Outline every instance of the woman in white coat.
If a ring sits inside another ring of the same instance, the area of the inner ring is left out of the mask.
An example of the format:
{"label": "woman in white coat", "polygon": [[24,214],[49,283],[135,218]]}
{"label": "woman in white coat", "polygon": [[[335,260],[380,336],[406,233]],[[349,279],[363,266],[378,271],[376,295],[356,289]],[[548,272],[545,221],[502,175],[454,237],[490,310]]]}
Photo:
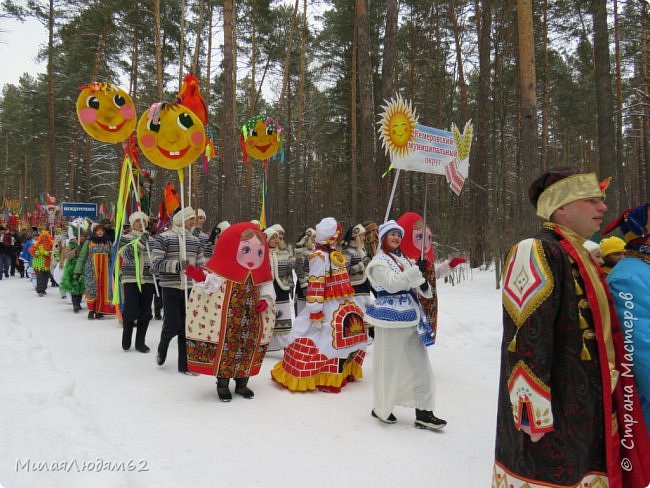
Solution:
{"label": "woman in white coat", "polygon": [[374,404],[372,416],[385,423],[395,423],[397,420],[392,411],[396,405],[416,408],[415,427],[439,431],[447,424],[433,414],[435,393],[434,378],[426,347],[433,344],[431,326],[427,321],[418,297],[431,297],[431,291],[419,268],[401,253],[400,244],[405,231],[392,219],[379,227],[379,248],[366,270],[367,276],[377,293],[376,302],[367,307],[365,319],[368,323],[375,326],[375,333],[373,358],[374,382]]}

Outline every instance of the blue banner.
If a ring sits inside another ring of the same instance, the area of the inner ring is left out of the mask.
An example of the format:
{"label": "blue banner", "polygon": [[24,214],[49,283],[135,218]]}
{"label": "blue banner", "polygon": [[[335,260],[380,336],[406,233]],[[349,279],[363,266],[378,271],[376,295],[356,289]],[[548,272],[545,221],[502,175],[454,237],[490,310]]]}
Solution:
{"label": "blue banner", "polygon": [[93,218],[97,216],[98,211],[98,207],[96,203],[62,203],[61,206],[62,212],[62,216],[67,217],[84,217]]}

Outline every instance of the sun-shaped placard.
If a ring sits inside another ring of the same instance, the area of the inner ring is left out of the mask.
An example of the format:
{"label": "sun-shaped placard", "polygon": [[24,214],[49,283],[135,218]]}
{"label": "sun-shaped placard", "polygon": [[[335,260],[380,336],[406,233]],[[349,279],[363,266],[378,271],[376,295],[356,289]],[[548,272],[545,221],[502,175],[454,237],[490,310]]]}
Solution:
{"label": "sun-shaped placard", "polygon": [[414,129],[418,122],[416,114],[410,102],[407,102],[398,94],[385,104],[382,108],[384,109],[379,124],[379,132],[386,154],[402,157],[408,155],[410,151],[407,144],[414,139]]}

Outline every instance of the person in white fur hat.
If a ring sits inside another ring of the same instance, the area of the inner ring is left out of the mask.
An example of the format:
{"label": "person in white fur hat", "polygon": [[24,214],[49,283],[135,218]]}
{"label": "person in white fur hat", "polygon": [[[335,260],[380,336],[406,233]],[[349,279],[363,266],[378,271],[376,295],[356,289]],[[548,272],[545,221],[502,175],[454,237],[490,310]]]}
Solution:
{"label": "person in white fur hat", "polygon": [[363,318],[363,312],[354,300],[354,290],[350,282],[343,254],[335,248],[341,233],[337,221],[331,217],[322,219],[316,227],[316,249],[309,257],[309,270],[306,308],[295,320],[283,358],[272,370],[273,379],[292,391],[318,390],[337,393],[348,383],[363,377],[362,368],[368,337]]}
{"label": "person in white fur hat", "polygon": [[399,249],[405,230],[392,219],[379,226],[379,245],[376,254],[366,268],[366,274],[377,294],[376,301],[366,308],[366,321],[375,327],[373,359],[373,370],[375,375],[373,408],[370,414],[382,422],[390,424],[396,423],[397,419],[392,412],[396,405],[415,408],[415,427],[439,431],[447,422],[436,417],[433,413],[435,398],[434,377],[426,347],[432,344],[432,330],[417,296],[432,297],[432,291],[419,269]]}
{"label": "person in white fur hat", "polygon": [[131,347],[133,328],[137,326],[135,345],[136,350],[142,353],[147,353],[151,350],[145,343],[146,332],[152,317],[151,306],[155,292],[154,281],[150,268],[150,249],[153,245],[153,240],[146,230],[150,219],[144,212],[136,211],[129,216],[129,222],[131,226],[131,232],[121,237],[119,245],[119,252],[122,258],[121,263],[121,282],[123,290],[123,324],[122,347],[126,352]]}
{"label": "person in white fur hat", "polygon": [[192,283],[183,272],[189,263],[197,267],[205,265],[205,261],[199,240],[190,233],[195,223],[195,211],[189,206],[175,214],[172,219],[172,228],[155,237],[151,255],[151,270],[159,276],[163,299],[164,319],[157,355],[157,364],[162,366],[165,362],[170,341],[178,336],[178,369],[180,373],[188,374],[186,349],[185,330],[185,314],[186,306],[185,287],[190,288]]}

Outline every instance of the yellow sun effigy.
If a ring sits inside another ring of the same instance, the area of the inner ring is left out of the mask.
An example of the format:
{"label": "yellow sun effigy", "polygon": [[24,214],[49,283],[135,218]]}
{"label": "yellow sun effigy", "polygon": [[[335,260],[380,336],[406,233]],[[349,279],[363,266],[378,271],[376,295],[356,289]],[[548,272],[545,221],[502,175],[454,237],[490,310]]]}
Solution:
{"label": "yellow sun effigy", "polygon": [[386,154],[392,156],[404,157],[410,153],[408,145],[414,138],[415,128],[418,122],[417,116],[410,102],[407,102],[398,94],[382,107],[384,110],[381,116],[379,124],[379,132]]}

